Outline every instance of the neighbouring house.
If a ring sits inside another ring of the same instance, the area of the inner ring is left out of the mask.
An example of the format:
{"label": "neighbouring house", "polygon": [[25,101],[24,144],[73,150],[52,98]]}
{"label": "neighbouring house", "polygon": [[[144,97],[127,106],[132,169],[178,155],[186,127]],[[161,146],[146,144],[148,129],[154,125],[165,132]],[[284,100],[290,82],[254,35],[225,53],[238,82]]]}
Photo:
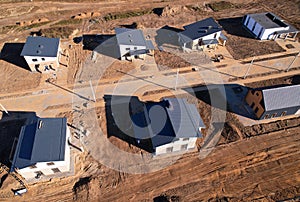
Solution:
{"label": "neighbouring house", "polygon": [[243,25],[257,38],[261,40],[276,40],[277,38],[281,38],[285,39],[287,38],[291,38],[295,39],[298,32],[299,32],[296,28],[291,25],[287,23],[279,17],[274,14],[270,12],[265,12],[267,13],[249,14],[245,15],[243,19]]}
{"label": "neighbouring house", "polygon": [[252,108],[258,120],[259,119],[265,119],[283,116],[287,115],[300,114],[300,85],[293,85],[291,86],[282,87],[263,89],[255,89],[249,90],[245,98],[246,103]]}
{"label": "neighbouring house", "polygon": [[27,39],[25,44],[21,53],[21,56],[23,56],[27,63],[31,71],[44,73],[45,72],[52,72],[56,70],[58,68],[59,64],[60,43],[60,39],[58,38],[35,37],[30,36]]}
{"label": "neighbouring house", "polygon": [[179,43],[183,50],[189,49],[196,50],[203,50],[206,48],[214,48],[219,44],[225,45],[227,38],[223,35],[221,31],[223,30],[219,24],[211,17],[185,26],[184,27],[185,30],[179,33]]}
{"label": "neighbouring house", "polygon": [[150,40],[146,40],[146,39],[142,31],[142,30],[135,29],[121,28],[115,28],[117,44],[119,52],[118,58],[122,60],[143,59],[144,59],[145,55],[151,53],[149,54],[153,54],[154,47],[152,41]]}
{"label": "neighbouring house", "polygon": [[189,104],[186,99],[166,98],[159,102],[150,102],[144,103],[142,111],[132,115],[134,136],[137,142],[147,139],[150,140],[151,149],[154,156],[170,153],[179,152],[183,152],[189,150],[194,150],[196,147],[196,142],[199,137],[202,137],[201,129],[205,127],[195,105],[193,104]]}
{"label": "neighbouring house", "polygon": [[54,177],[59,174],[70,171],[70,149],[68,145],[68,139],[70,136],[70,131],[67,125],[66,118],[36,118],[28,124],[23,126],[21,129],[14,155],[10,172],[17,172],[26,179],[31,179],[35,178],[37,179],[44,175]]}

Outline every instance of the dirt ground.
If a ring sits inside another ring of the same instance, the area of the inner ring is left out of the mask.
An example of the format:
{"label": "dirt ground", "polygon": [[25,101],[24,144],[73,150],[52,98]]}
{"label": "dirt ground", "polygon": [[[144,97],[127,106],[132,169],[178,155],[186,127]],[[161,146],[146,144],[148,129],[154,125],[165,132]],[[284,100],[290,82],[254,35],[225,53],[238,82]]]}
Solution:
{"label": "dirt ground", "polygon": [[155,56],[155,60],[158,65],[160,71],[167,69],[172,68],[176,69],[177,68],[187,67],[191,65],[191,64],[187,62],[183,59],[182,58],[171,53],[166,52],[162,51],[155,51],[154,58]]}
{"label": "dirt ground", "polygon": [[[83,201],[187,201],[275,201],[294,198],[300,195],[300,178],[299,167],[300,161],[299,148],[300,136],[299,132],[300,118],[276,121],[251,127],[243,127],[233,113],[227,112],[226,123],[220,139],[215,149],[207,158],[199,159],[199,152],[193,152],[185,155],[174,164],[160,171],[142,175],[136,175],[117,172],[97,162],[86,152],[76,156],[75,176],[57,179],[46,182],[30,185],[29,192],[22,197],[14,196],[10,190],[21,185],[11,176],[0,170],[0,201],[68,201],[72,200]],[[228,37],[227,48],[235,59],[241,59],[267,53],[283,51],[275,42],[258,42],[243,35],[239,36],[232,27],[226,27],[226,23],[233,21],[247,13],[271,11],[285,19],[300,30],[300,24],[299,17],[300,1],[289,0],[279,4],[276,0],[266,2],[262,0],[242,2],[232,1],[235,5],[229,8],[213,11],[204,3],[194,0],[184,1],[189,6],[183,6],[181,1],[134,1],[125,1],[93,2],[78,1],[70,3],[62,2],[40,1],[13,3],[9,2],[2,5],[0,17],[0,43],[3,47],[1,51],[0,93],[4,96],[8,93],[34,90],[41,86],[42,75],[28,71],[18,53],[21,49],[26,38],[32,32],[40,32],[44,35],[53,34],[63,30],[63,41],[72,45],[69,51],[70,59],[66,82],[70,87],[79,74],[85,58],[90,56],[91,50],[83,50],[81,44],[73,44],[73,38],[85,34],[112,34],[114,27],[127,26],[136,23],[137,27],[144,28],[159,28],[167,25],[181,29],[183,25],[208,17],[213,16],[223,26]],[[3,157],[10,153],[10,148],[4,141],[9,141],[12,145],[13,136],[7,137],[8,131],[15,130],[20,127],[20,123],[10,122],[0,124],[0,160],[9,165],[8,159]],[[103,82],[114,82],[126,72],[134,70],[133,64],[127,61],[117,61],[102,75]],[[191,102],[196,104],[207,129],[203,131],[204,136],[208,134],[212,114],[210,105],[190,95],[183,95]],[[170,55],[166,53],[156,52],[154,57],[161,67],[176,68],[186,67],[188,63]],[[246,84],[246,86],[255,88],[264,86],[300,83],[298,77],[287,77],[278,79]],[[129,11],[139,11],[146,9],[154,10],[145,15],[104,21],[105,16],[110,13],[114,15]],[[136,147],[132,146],[116,137],[110,135],[109,140],[115,145],[124,151],[137,153],[146,152]],[[14,23],[21,19],[27,21],[43,17],[49,19],[50,23],[21,28]],[[88,11],[97,11],[101,15],[90,20],[89,18],[78,21],[71,20],[71,16]],[[143,99],[154,95],[158,98],[170,95],[167,89],[144,94]],[[66,116],[71,125],[74,114],[65,107],[56,116]],[[96,109],[98,117],[105,117],[105,109],[100,107]],[[102,131],[107,132],[107,121],[99,121]],[[204,143],[200,138],[198,142],[198,149]]]}

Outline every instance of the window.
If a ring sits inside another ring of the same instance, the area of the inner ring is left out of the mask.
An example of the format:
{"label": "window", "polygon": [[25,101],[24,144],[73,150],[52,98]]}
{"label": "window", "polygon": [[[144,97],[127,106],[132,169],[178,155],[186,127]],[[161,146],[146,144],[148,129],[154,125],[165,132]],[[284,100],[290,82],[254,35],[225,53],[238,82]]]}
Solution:
{"label": "window", "polygon": [[45,58],[41,58],[42,61],[45,61]]}
{"label": "window", "polygon": [[40,171],[36,171],[35,174],[36,174],[35,178],[38,179],[43,175],[45,175]]}
{"label": "window", "polygon": [[269,118],[269,114],[266,114],[264,117],[264,119],[268,119]]}
{"label": "window", "polygon": [[169,153],[171,153],[173,151],[173,147],[168,147],[170,148],[166,148],[166,152]]}
{"label": "window", "polygon": [[287,112],[288,111],[283,111],[281,114],[281,116],[285,116]]}
{"label": "window", "polygon": [[58,168],[54,168],[52,169],[53,173],[60,173],[61,172]]}
{"label": "window", "polygon": [[190,139],[188,138],[183,138],[183,141],[188,141]]}
{"label": "window", "polygon": [[188,145],[186,144],[182,145],[181,146],[181,150],[187,150]]}
{"label": "window", "polygon": [[33,169],[38,167],[34,164],[35,165],[31,165],[30,168]]}
{"label": "window", "polygon": [[130,50],[130,48],[126,48],[126,50]]}
{"label": "window", "polygon": [[39,60],[35,59],[32,59],[33,62],[37,62]]}
{"label": "window", "polygon": [[47,163],[48,166],[54,165],[54,163],[52,162]]}
{"label": "window", "polygon": [[137,47],[134,47],[134,50],[137,50]]}
{"label": "window", "polygon": [[258,108],[257,106],[255,109],[255,113],[257,113],[259,109]]}
{"label": "window", "polygon": [[278,113],[273,113],[275,114],[272,114],[271,118],[274,118],[277,114]]}

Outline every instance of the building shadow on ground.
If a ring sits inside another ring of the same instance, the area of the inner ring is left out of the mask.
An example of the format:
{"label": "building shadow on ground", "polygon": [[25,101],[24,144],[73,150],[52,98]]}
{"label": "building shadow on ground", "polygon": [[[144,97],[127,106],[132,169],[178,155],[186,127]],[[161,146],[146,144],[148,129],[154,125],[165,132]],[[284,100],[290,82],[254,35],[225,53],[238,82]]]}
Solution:
{"label": "building shadow on ground", "polygon": [[105,41],[110,39],[114,37],[116,35],[105,35],[91,34],[89,35],[83,35],[82,37],[83,49],[85,50],[89,50],[93,51],[94,50],[99,46],[105,42]]}
{"label": "building shadow on ground", "polygon": [[126,24],[120,25],[121,27],[131,29],[137,29],[138,25],[136,22],[131,23],[133,24]]}
{"label": "building shadow on ground", "polygon": [[155,41],[158,46],[167,45],[171,45],[180,47],[179,46],[179,40],[178,33],[184,30],[180,29],[166,25],[166,26],[163,27],[157,30],[157,34],[155,37]]}
{"label": "building shadow on ground", "polygon": [[20,55],[25,44],[26,43],[5,43],[1,51],[1,55],[0,59],[1,59],[7,62],[15,65],[24,69],[29,70],[31,70],[30,69],[24,58],[25,57],[20,56]]}
{"label": "building shadow on ground", "polygon": [[248,38],[254,38],[254,37],[249,31],[244,28],[242,20],[243,20],[243,17],[236,17],[234,18],[227,18],[218,20],[218,22],[223,28],[227,33],[233,35]]}
{"label": "building shadow on ground", "polygon": [[8,167],[9,167],[11,166],[11,162],[13,159],[18,140],[22,126],[29,124],[34,120],[37,118],[36,113],[34,112],[19,112],[9,111],[7,115],[5,112],[1,111],[0,113],[2,113],[2,119],[0,115],[0,129],[1,127],[0,134],[0,162]]}
{"label": "building shadow on ground", "polygon": [[292,82],[290,82],[294,85],[296,85],[300,84],[300,75],[296,75],[292,77]]}
{"label": "building shadow on ground", "polygon": [[248,92],[249,88],[238,84],[213,84],[205,86],[198,86],[190,88],[184,89],[191,94],[196,96],[199,99],[206,103],[215,108],[221,109],[221,110],[230,112],[252,119],[256,119],[255,115],[253,111],[250,106],[246,103],[245,98]]}
{"label": "building shadow on ground", "polygon": [[115,35],[84,35],[83,38],[83,46],[85,50],[90,50],[98,53],[115,59],[119,59],[120,57],[120,49],[119,51],[117,40]]}
{"label": "building shadow on ground", "polygon": [[156,7],[158,8],[154,8],[152,11],[153,13],[159,16],[161,16],[163,13],[164,7]]}
{"label": "building shadow on ground", "polygon": [[153,151],[151,139],[143,139],[138,141],[134,136],[133,124],[135,124],[131,117],[134,114],[143,111],[143,103],[135,96],[128,96],[108,95],[104,95],[105,105],[106,118],[107,128],[107,134],[108,138],[112,136],[117,137],[117,138],[126,142],[130,145],[133,145],[150,153],[154,152]]}

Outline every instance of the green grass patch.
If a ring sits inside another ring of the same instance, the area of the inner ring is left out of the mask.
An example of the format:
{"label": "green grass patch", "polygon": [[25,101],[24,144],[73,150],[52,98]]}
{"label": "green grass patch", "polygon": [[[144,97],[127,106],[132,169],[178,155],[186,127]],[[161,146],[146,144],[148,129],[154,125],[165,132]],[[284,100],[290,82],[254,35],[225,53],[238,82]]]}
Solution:
{"label": "green grass patch", "polygon": [[148,10],[134,11],[118,13],[110,13],[104,16],[104,20],[108,21],[113,20],[128,18],[137,16],[141,16],[147,14],[151,14],[153,12],[152,9],[146,9]]}
{"label": "green grass patch", "polygon": [[217,1],[219,2],[214,2],[207,5],[212,9],[212,10],[216,12],[232,8],[235,8],[235,4],[225,1]]}

